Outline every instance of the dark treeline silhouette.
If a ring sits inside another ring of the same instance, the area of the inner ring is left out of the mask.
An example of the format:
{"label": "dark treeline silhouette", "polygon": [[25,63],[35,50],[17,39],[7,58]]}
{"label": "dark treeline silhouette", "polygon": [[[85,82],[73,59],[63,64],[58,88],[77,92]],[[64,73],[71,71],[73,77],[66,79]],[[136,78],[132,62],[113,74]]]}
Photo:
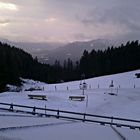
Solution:
{"label": "dark treeline silhouette", "polygon": [[102,50],[97,51],[93,50],[89,53],[85,50],[81,59],[80,60],[80,69],[81,73],[86,73],[84,74],[88,77],[86,78],[97,76],[105,75],[109,74],[113,74],[121,72],[124,72],[132,70],[140,69],[140,45],[138,41],[133,41],[131,42],[127,42],[126,45],[122,45],[118,47],[107,47],[109,48],[104,51],[100,51]]}
{"label": "dark treeline silhouette", "polygon": [[138,41],[132,41],[118,47],[108,47],[108,49],[104,50],[105,51],[99,50],[97,51],[93,50],[89,52],[85,50],[80,60],[75,63],[73,63],[71,59],[65,60],[63,65],[60,64],[59,60],[56,60],[54,65],[52,65],[42,64],[38,62],[37,58],[34,59],[31,55],[22,50],[18,48],[12,47],[9,45],[4,43],[0,43],[0,91],[4,90],[6,84],[12,84],[19,85],[21,84],[20,77],[25,78],[37,80],[49,83],[53,83],[65,81],[69,81],[81,79],[81,75],[85,74],[85,78],[89,78],[99,76],[118,73],[120,72],[124,72],[132,70],[140,69],[140,45]]}
{"label": "dark treeline silhouette", "polygon": [[20,85],[21,82],[20,81],[19,77],[28,78],[29,78],[42,81],[47,82],[46,78],[48,73],[48,69],[47,65],[41,64],[38,62],[37,58],[33,59],[31,55],[18,48],[12,47],[10,47],[10,45],[2,43],[0,43],[0,90],[2,90],[4,89],[6,84],[9,84]]}
{"label": "dark treeline silhouette", "polygon": [[61,67],[59,61],[56,61],[55,65],[56,75],[57,79],[63,79],[64,81],[68,81],[81,79],[83,74],[85,75],[85,78],[90,78],[105,75],[114,74],[122,72],[125,72],[133,70],[140,69],[140,45],[138,41],[131,41],[133,42],[128,42],[124,45],[122,44],[121,46],[117,47],[109,47],[105,50],[104,51],[100,50],[97,51],[93,50],[90,52],[89,52],[85,50],[80,60],[77,62],[73,64],[73,62],[69,59],[64,61],[64,65],[62,66]]}

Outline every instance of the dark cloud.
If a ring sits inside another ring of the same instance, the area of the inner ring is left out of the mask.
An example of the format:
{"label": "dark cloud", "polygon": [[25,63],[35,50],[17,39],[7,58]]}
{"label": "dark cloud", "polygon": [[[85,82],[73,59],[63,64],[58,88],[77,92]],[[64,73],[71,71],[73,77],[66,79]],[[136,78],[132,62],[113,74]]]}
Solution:
{"label": "dark cloud", "polygon": [[[79,15],[77,19],[83,24],[87,27],[88,26],[94,26],[98,24],[103,24],[101,25],[107,24],[111,24],[118,27],[118,29],[121,29],[123,33],[122,35],[125,39],[136,38],[140,38],[140,17],[139,15],[140,11],[139,4],[140,6],[140,1],[138,0],[133,0],[135,1],[129,0],[122,0],[124,1],[118,0],[114,1],[114,3],[111,3],[111,0],[108,0],[105,2],[109,5],[103,5],[103,3],[98,3],[96,8],[94,8],[88,12],[85,16],[83,15]],[[110,1],[110,3],[108,2]]]}

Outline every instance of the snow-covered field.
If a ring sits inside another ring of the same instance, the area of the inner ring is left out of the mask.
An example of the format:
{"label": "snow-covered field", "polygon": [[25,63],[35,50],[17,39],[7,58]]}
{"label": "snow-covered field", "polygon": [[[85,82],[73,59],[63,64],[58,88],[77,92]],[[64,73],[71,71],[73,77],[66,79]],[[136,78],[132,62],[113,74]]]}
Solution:
{"label": "snow-covered field", "polygon": [[[69,100],[69,96],[74,95],[82,95],[82,90],[79,89],[79,84],[84,81],[78,81],[70,82],[59,84],[47,84],[30,80],[25,80],[25,82],[21,92],[6,92],[0,94],[0,102],[34,106],[41,107],[48,107],[46,108],[65,110],[86,113],[111,116],[124,118],[135,119],[140,120],[140,108],[139,110],[140,102],[140,79],[135,77],[135,73],[140,73],[140,70],[135,71],[113,75],[106,76],[84,80],[87,84],[87,90],[85,90],[85,101],[73,101]],[[131,130],[128,128],[115,128],[122,136],[118,135],[110,126],[101,126],[98,124],[81,122],[79,121],[71,121],[63,119],[60,119],[40,117],[23,114],[19,114],[15,113],[0,111],[0,140],[39,140],[37,139],[46,140],[59,140],[94,140],[92,139],[101,140],[120,140],[125,138],[128,140],[140,140],[140,134],[139,130]],[[27,94],[42,94],[47,96],[47,101],[43,100],[29,99]],[[45,89],[40,91],[24,91],[27,89],[32,88],[40,88]],[[112,90],[109,87],[113,79],[114,86]],[[112,91],[115,95],[109,95]]]}

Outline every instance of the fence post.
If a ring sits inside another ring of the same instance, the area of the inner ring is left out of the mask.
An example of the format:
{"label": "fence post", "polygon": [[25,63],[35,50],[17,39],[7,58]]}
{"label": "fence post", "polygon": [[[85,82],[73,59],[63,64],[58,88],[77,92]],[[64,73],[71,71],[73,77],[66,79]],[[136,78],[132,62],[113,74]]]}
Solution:
{"label": "fence post", "polygon": [[84,115],[83,118],[83,123],[85,120],[86,114],[82,114]]}
{"label": "fence post", "polygon": [[9,110],[12,111],[13,111],[13,103],[11,103]]}
{"label": "fence post", "polygon": [[59,118],[59,110],[57,110],[57,118]]}
{"label": "fence post", "polygon": [[113,123],[113,117],[111,117],[111,126]]}
{"label": "fence post", "polygon": [[36,107],[34,105],[33,109],[32,114],[35,115]]}

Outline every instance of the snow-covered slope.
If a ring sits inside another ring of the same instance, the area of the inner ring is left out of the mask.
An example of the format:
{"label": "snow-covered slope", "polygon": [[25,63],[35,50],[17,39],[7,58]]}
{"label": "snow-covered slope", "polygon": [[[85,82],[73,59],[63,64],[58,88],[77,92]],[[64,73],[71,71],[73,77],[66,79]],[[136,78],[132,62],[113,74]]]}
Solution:
{"label": "snow-covered slope", "polygon": [[[106,76],[88,79],[86,80],[85,81],[87,84],[87,90],[85,90],[85,97],[88,98],[88,107],[86,110],[88,113],[97,114],[104,114],[130,117],[134,117],[138,118],[140,117],[140,113],[139,109],[135,108],[139,103],[140,99],[140,79],[135,77],[135,73],[140,73],[140,69],[136,71],[128,72],[124,73]],[[87,100],[86,100],[82,102],[78,102],[70,101],[69,98],[70,95],[82,95],[83,91],[79,89],[79,84],[84,81],[82,81],[78,81],[70,82],[59,84],[46,84],[41,82],[30,80],[24,80],[25,84],[24,82],[23,88],[21,92],[7,92],[0,94],[0,102],[6,102],[10,103],[23,104],[35,106],[39,106],[44,107],[45,105],[49,108],[59,109],[66,110],[71,110],[81,112],[85,112],[85,103],[86,105]],[[29,94],[43,94],[47,95],[48,100],[47,101],[37,100],[30,100],[27,95]],[[111,83],[112,80],[114,85],[114,86],[111,91],[109,87]],[[31,88],[37,89],[43,89],[41,90],[29,91],[25,91]],[[107,94],[112,92],[118,95],[116,96],[112,96],[109,94]],[[131,112],[128,110],[132,110]],[[135,109],[132,108],[134,107]]]}
{"label": "snow-covered slope", "polygon": [[[135,86],[140,88],[140,79],[136,78],[135,74],[138,73],[140,73],[140,70],[136,70],[136,71],[127,72],[119,74],[109,75],[110,76],[105,76],[94,78],[89,79],[85,80],[86,82],[90,87],[91,84],[91,88],[94,89],[98,88],[98,84],[100,88],[109,88],[110,83],[111,85],[111,80],[115,81],[114,82],[114,86],[116,87],[120,87],[119,86],[122,88],[133,88],[134,86],[135,84]],[[78,81],[74,82],[70,82],[62,84],[57,84],[59,89],[64,89],[65,91],[67,85],[68,87],[69,85],[70,89],[78,89],[79,87],[79,83],[82,81]],[[50,85],[46,88],[49,88],[49,90],[51,86]]]}
{"label": "snow-covered slope", "polygon": [[[25,82],[23,88],[21,92],[6,92],[0,94],[0,102],[12,103],[26,105],[45,107],[49,108],[65,110],[87,113],[112,116],[119,117],[134,119],[138,119],[139,121],[140,115],[140,108],[139,110],[140,102],[140,78],[136,78],[135,75],[136,73],[140,73],[140,70],[118,74],[100,77],[88,79],[84,80],[87,84],[87,89],[84,93],[85,99],[84,101],[73,101],[69,100],[69,95],[82,95],[83,91],[79,89],[79,84],[84,81],[78,81],[70,82],[59,84],[47,84],[31,80],[24,80]],[[71,123],[68,128],[66,125],[51,127],[45,128],[47,134],[51,134],[50,139],[56,139],[59,134],[56,132],[61,132],[61,140],[66,139],[66,133],[70,139],[74,139],[79,140],[87,138],[87,140],[93,139],[93,137],[97,139],[108,139],[112,136],[114,136],[114,139],[121,139],[117,136],[115,137],[116,133],[109,127],[105,127],[99,126],[95,124]],[[138,140],[140,136],[136,131],[133,133],[131,132],[135,130],[129,130],[123,129],[118,130],[124,134],[127,138],[131,139]],[[28,98],[28,94],[41,94],[46,95],[48,99],[47,101],[31,99]],[[26,130],[22,130],[22,135],[20,130],[17,137],[23,139],[31,139],[30,136],[23,136],[23,134],[28,135],[30,133]],[[12,125],[8,124],[11,118],[0,115],[0,120],[4,123],[6,127]],[[37,128],[30,129],[31,133],[38,131],[44,136],[46,136],[45,132],[43,127]],[[20,121],[20,126],[25,126],[29,119],[23,118],[23,125],[22,125],[22,119],[20,118],[18,122]],[[42,125],[43,120],[34,122],[34,118],[30,125]],[[39,89],[43,90],[28,91],[26,90],[31,88]],[[113,89],[109,88],[112,80],[114,85]],[[100,131],[104,131],[102,137],[97,133]],[[48,119],[47,121],[51,123],[56,121]],[[98,135],[93,135],[91,129]],[[52,135],[51,131],[55,132],[56,136]],[[65,133],[64,138],[62,135],[62,131],[66,132]],[[16,121],[13,125],[14,127],[19,125],[15,125]],[[35,140],[37,140],[37,136],[35,134]],[[3,137],[8,135],[4,133]],[[17,133],[15,130],[12,134]],[[67,133],[71,130],[71,134]],[[114,95],[109,94],[114,92]],[[46,125],[46,119],[44,122]],[[2,111],[0,114],[4,113]],[[56,122],[57,123],[62,123],[61,122]],[[2,133],[0,130],[0,134]]]}

